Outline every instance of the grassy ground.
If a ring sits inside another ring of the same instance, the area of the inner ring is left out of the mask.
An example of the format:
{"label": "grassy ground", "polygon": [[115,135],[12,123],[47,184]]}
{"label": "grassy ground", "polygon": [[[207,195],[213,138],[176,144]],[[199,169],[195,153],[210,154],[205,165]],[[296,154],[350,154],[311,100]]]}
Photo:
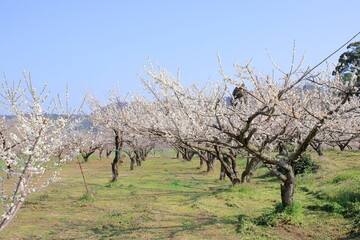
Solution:
{"label": "grassy ground", "polygon": [[[82,164],[91,194],[86,196],[79,168],[75,162],[66,165],[62,172],[62,179],[42,191],[28,197],[17,217],[0,235],[0,239],[179,239],[334,239],[356,239],[356,220],[352,214],[359,214],[360,208],[360,170],[359,165],[360,153],[355,151],[340,152],[336,151],[328,151],[320,161],[321,168],[317,174],[309,174],[299,178],[295,199],[302,207],[299,221],[286,221],[274,213],[274,206],[280,202],[279,183],[277,179],[269,175],[265,168],[261,168],[257,173],[252,183],[230,189],[228,181],[218,181],[218,164],[215,174],[204,174],[197,170],[198,161],[187,162],[167,157],[151,157],[133,171],[129,171],[128,160],[120,167],[120,178],[118,183],[110,183],[111,174],[110,169],[111,159],[98,160],[93,158],[87,164]],[[355,208],[355,213],[350,211],[350,207]]]}

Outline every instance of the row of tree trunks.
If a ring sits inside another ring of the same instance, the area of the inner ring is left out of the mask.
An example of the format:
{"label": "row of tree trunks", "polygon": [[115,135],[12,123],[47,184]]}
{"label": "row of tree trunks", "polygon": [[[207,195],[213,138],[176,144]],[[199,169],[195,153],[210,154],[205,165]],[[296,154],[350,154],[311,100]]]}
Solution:
{"label": "row of tree trunks", "polygon": [[136,150],[132,150],[124,151],[128,156],[130,160],[130,170],[134,170],[135,164],[139,167],[142,165],[142,161],[145,161],[149,153],[150,153],[154,146],[154,144],[151,145],[143,148],[140,148]]}
{"label": "row of tree trunks", "polygon": [[173,146],[177,152],[176,157],[178,159],[181,153],[182,159],[183,159],[187,161],[191,161],[194,156],[196,153],[197,152],[193,150],[188,147],[186,147],[178,145],[173,145]]}
{"label": "row of tree trunks", "polygon": [[220,148],[218,146],[214,146],[216,157],[220,162],[221,164],[221,168],[220,179],[225,179],[224,175],[225,175],[229,178],[233,185],[237,185],[241,182],[238,176],[237,165],[236,159],[237,155],[234,151],[224,152],[222,152]]}
{"label": "row of tree trunks", "polygon": [[220,176],[220,180],[225,180],[226,175],[234,185],[240,183],[246,183],[250,182],[256,170],[260,168],[264,164],[260,159],[255,158],[248,154],[247,163],[244,170],[241,175],[241,179],[239,179],[236,160],[237,154],[233,151],[226,151],[222,152],[218,147],[218,151],[213,152],[201,151],[196,151],[196,153],[199,157],[199,167],[196,169],[202,169],[205,163],[207,167],[206,172],[208,173],[213,172],[216,160],[219,160],[221,164]]}
{"label": "row of tree trunks", "polygon": [[344,151],[347,146],[350,150],[351,148],[351,146],[349,145],[352,139],[349,139],[351,140],[340,142],[338,142],[336,143],[340,150],[340,151]]}
{"label": "row of tree trunks", "polygon": [[200,160],[200,164],[198,168],[199,169],[201,169],[205,163],[207,167],[206,172],[209,173],[214,171],[215,162],[216,158],[215,155],[205,151],[199,151],[195,153],[198,154]]}

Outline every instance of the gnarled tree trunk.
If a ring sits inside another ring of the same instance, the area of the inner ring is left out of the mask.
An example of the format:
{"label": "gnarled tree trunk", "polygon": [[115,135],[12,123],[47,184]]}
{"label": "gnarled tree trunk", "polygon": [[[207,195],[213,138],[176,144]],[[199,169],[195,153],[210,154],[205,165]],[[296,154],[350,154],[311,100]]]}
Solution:
{"label": "gnarled tree trunk", "polygon": [[115,156],[111,165],[112,167],[112,182],[116,182],[118,179],[118,174],[119,176],[118,169],[118,165],[121,157],[120,154],[122,148],[122,144],[123,144],[120,138],[120,134],[118,130],[113,129],[113,130],[115,134]]}
{"label": "gnarled tree trunk", "polygon": [[219,147],[215,146],[215,152],[217,157],[221,163],[222,169],[221,167],[221,172],[220,179],[225,171],[226,177],[227,175],[233,185],[236,185],[240,183],[241,182],[238,176],[236,159],[236,155],[235,153],[231,151],[226,153],[220,151]]}
{"label": "gnarled tree trunk", "polygon": [[283,182],[280,187],[281,189],[281,195],[282,205],[286,207],[286,206],[290,205],[293,201],[293,197],[295,189],[295,176],[293,168],[291,167],[290,169],[286,171],[286,180],[284,181]]}
{"label": "gnarled tree trunk", "polygon": [[247,159],[247,163],[245,169],[242,173],[241,178],[241,182],[244,183],[250,183],[251,180],[255,171],[263,165],[263,162],[260,160],[256,158],[251,158],[250,154],[249,154]]}
{"label": "gnarled tree trunk", "polygon": [[141,156],[139,152],[140,151],[135,151],[135,158],[136,164],[137,166],[141,166],[141,162],[142,160],[140,156]]}
{"label": "gnarled tree trunk", "polygon": [[134,168],[136,160],[135,158],[137,157],[133,156],[131,157],[130,158],[130,170],[134,170]]}
{"label": "gnarled tree trunk", "polygon": [[84,162],[88,162],[89,158],[95,151],[96,150],[93,150],[89,152],[81,152],[81,155],[84,161]]}
{"label": "gnarled tree trunk", "polygon": [[212,172],[214,171],[215,159],[215,155],[208,152],[202,151],[198,151],[197,154],[199,155],[200,161],[200,167],[199,165],[198,169],[201,169],[201,166],[202,168],[204,162],[206,163],[207,169],[206,171],[207,173]]}
{"label": "gnarled tree trunk", "polygon": [[225,170],[225,169],[223,165],[221,165],[220,175],[219,180],[225,180],[225,175],[226,177]]}
{"label": "gnarled tree trunk", "polygon": [[204,163],[204,159],[201,157],[200,156],[199,163],[199,167],[198,165],[197,169],[201,169],[203,167]]}
{"label": "gnarled tree trunk", "polygon": [[106,150],[106,157],[109,158],[112,152],[112,150]]}

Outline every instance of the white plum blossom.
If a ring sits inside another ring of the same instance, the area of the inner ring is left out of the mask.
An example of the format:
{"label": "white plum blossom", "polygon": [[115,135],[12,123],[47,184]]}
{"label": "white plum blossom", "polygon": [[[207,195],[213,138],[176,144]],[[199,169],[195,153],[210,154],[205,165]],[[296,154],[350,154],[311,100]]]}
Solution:
{"label": "white plum blossom", "polygon": [[[58,180],[59,170],[54,170],[53,175],[49,177],[45,173],[59,164],[49,158],[55,155],[56,149],[65,144],[62,135],[79,122],[73,118],[76,111],[72,112],[60,111],[61,102],[56,105],[56,101],[48,101],[48,95],[45,91],[45,87],[39,94],[32,86],[31,81],[24,74],[26,87],[22,88],[22,81],[9,85],[5,77],[0,94],[1,98],[0,103],[0,108],[6,109],[12,118],[0,121],[0,132],[2,142],[0,142],[0,158],[5,164],[2,171],[5,175],[0,172],[1,177],[0,186],[0,209],[3,213],[0,219],[0,232],[4,229],[14,217],[28,195],[41,189],[47,186],[52,182]],[[69,159],[75,152],[70,151],[65,159]],[[4,188],[4,185],[10,186],[13,181],[13,189]],[[7,123],[8,127],[5,132],[3,126],[4,121]]]}

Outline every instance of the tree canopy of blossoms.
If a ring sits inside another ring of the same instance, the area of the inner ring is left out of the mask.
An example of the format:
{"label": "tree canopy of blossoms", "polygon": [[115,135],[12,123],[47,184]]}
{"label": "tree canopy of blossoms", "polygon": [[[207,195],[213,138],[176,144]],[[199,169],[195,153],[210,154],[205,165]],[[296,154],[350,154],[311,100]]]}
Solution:
{"label": "tree canopy of blossoms", "polygon": [[[28,195],[45,187],[52,182],[57,180],[60,169],[59,163],[50,158],[55,155],[58,147],[64,144],[63,133],[70,130],[77,122],[73,118],[78,111],[64,111],[65,106],[59,98],[56,100],[49,100],[49,95],[46,91],[46,85],[41,91],[37,92],[33,86],[30,77],[28,78],[24,73],[24,81],[9,83],[5,78],[1,86],[0,101],[0,108],[6,111],[9,119],[3,119],[1,123],[3,128],[6,122],[6,131],[1,131],[0,158],[0,164],[3,165],[0,177],[0,208],[2,213],[0,219],[0,231],[4,229],[14,217],[20,208],[25,199]],[[69,152],[63,157],[63,161],[70,158],[73,152]],[[46,173],[53,168],[53,172]]]}
{"label": "tree canopy of blossoms", "polygon": [[[240,182],[236,167],[236,154],[244,151],[249,154],[250,159],[264,164],[281,180],[281,196],[283,205],[289,205],[293,200],[295,184],[294,164],[306,150],[310,143],[315,140],[327,142],[334,138],[341,138],[342,140],[359,138],[360,106],[359,98],[352,95],[359,90],[354,82],[345,83],[336,76],[332,76],[331,71],[315,72],[311,69],[292,68],[288,73],[282,72],[279,78],[260,74],[249,64],[243,66],[235,65],[237,72],[236,79],[230,78],[221,71],[223,77],[223,81],[200,88],[194,84],[188,87],[181,86],[179,77],[174,77],[164,68],[155,69],[151,64],[145,70],[150,78],[142,79],[145,86],[154,97],[153,102],[143,98],[134,98],[134,108],[142,118],[141,124],[137,124],[139,130],[161,136],[171,142],[180,142],[193,148],[214,154],[219,160],[227,175],[234,184]],[[281,155],[274,156],[273,153],[281,143],[289,143],[295,146],[295,150],[293,154],[287,156]],[[230,105],[226,98],[234,85],[243,90],[243,96],[239,99],[232,99]],[[348,126],[345,133],[343,125]]]}

